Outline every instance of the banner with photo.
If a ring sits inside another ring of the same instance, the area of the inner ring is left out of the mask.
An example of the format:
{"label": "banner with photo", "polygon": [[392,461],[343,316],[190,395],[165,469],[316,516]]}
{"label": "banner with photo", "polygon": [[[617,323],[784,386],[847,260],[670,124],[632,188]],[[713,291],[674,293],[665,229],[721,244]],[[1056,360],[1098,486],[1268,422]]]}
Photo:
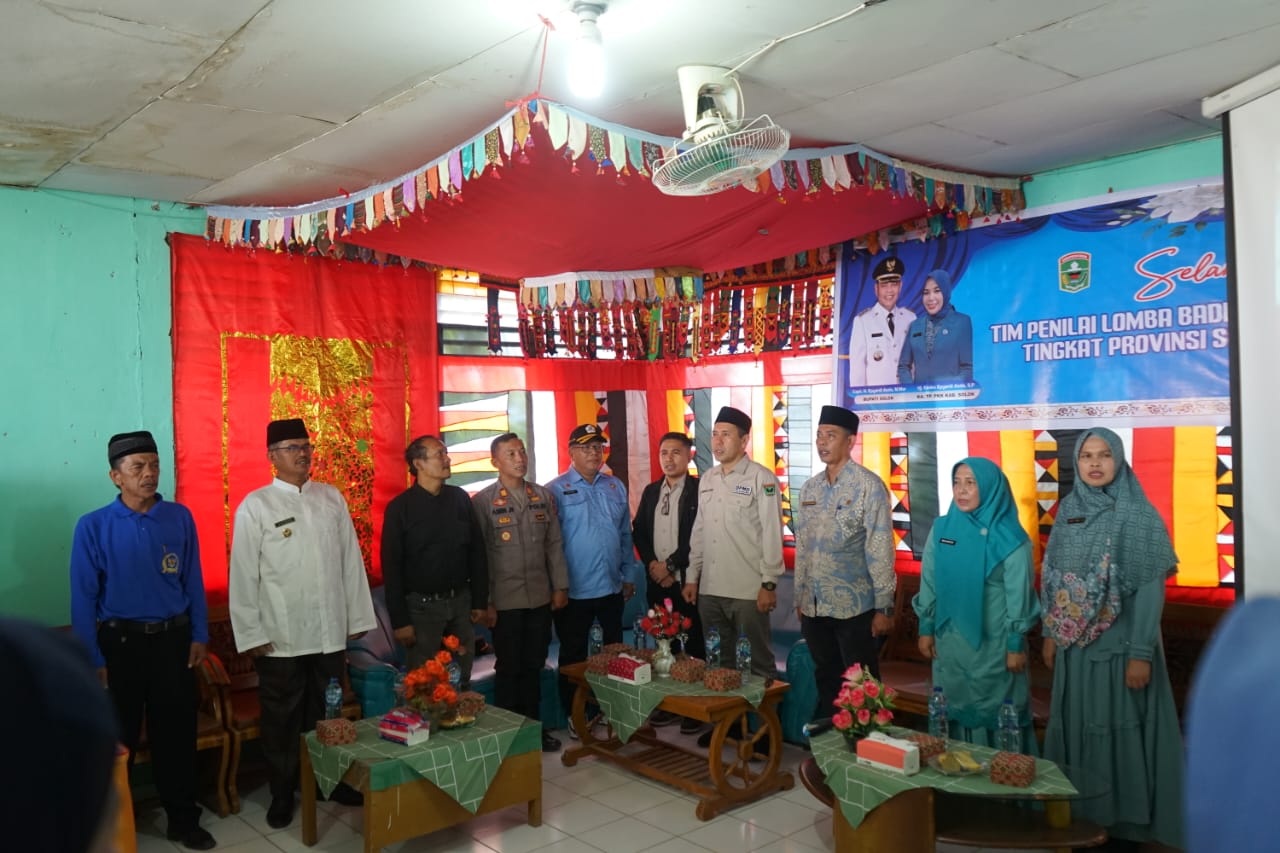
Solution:
{"label": "banner with photo", "polygon": [[1181,188],[959,232],[939,241],[899,244],[878,255],[845,252],[837,268],[837,333],[833,397],[859,413],[865,430],[926,430],[1084,427],[1101,421],[1120,426],[1218,425],[1229,422],[1228,324],[1222,185],[1216,184]]}

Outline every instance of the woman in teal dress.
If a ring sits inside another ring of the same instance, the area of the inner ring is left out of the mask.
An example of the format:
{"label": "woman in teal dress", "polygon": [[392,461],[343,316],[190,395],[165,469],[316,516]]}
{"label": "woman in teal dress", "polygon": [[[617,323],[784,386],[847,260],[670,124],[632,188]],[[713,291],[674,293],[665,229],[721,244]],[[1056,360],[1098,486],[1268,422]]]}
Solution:
{"label": "woman in teal dress", "polygon": [[1020,522],[1007,478],[991,460],[971,456],[953,467],[953,501],[948,513],[935,521],[924,550],[920,591],[912,601],[919,618],[919,648],[926,658],[932,659],[933,685],[942,687],[947,697],[950,737],[981,745],[997,746],[998,710],[1006,698],[1012,699],[1022,721],[1024,753],[1035,754],[1035,741],[1030,719],[1025,634],[1034,626],[1040,609],[1033,591],[1032,545]]}
{"label": "woman in teal dress", "polygon": [[1042,576],[1046,663],[1053,671],[1051,710],[1045,740],[1045,757],[1089,771],[1108,785],[1109,795],[1079,800],[1073,808],[1086,818],[1106,827],[1113,837],[1182,847],[1181,798],[1183,757],[1181,737],[1159,632],[1166,578],[1175,573],[1177,560],[1165,525],[1127,463],[1119,436],[1109,430],[1097,428],[1082,432],[1075,445],[1076,480],[1071,492],[1062,500],[1046,550]]}

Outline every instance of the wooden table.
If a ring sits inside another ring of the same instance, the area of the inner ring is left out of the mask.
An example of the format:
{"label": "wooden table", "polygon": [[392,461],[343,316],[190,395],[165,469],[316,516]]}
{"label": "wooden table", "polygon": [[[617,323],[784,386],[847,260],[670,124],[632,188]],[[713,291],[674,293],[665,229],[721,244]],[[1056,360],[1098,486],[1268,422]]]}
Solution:
{"label": "wooden table", "polygon": [[[381,790],[372,790],[370,784],[370,765],[362,761],[355,761],[341,779],[364,794],[363,823],[364,853],[372,853],[396,842],[423,835],[467,821],[478,815],[521,804],[526,804],[529,826],[540,826],[542,822],[541,750],[508,755],[502,762],[477,811],[473,814],[435,785],[424,779],[415,779]],[[310,755],[305,734],[301,741],[301,819],[303,844],[313,847],[317,842],[316,817],[316,792]]]}
{"label": "wooden table", "polygon": [[[640,728],[625,745],[610,731],[599,738],[588,724],[585,711],[592,690],[586,679],[586,662],[563,666],[561,670],[576,686],[569,720],[581,743],[564,751],[561,762],[573,767],[581,757],[596,756],[637,773],[691,793],[700,799],[694,813],[701,820],[708,820],[726,810],[794,785],[794,778],[790,772],[779,772],[783,745],[777,707],[790,685],[777,680],[767,687],[759,707],[754,708],[740,696],[711,693],[698,696],[668,696],[657,706],[660,710],[710,723],[714,727],[708,752],[695,751],[678,744],[662,740],[651,726]],[[748,732],[747,723],[750,714],[758,715],[759,728]],[[725,760],[723,748],[728,743],[734,747],[731,760]],[[761,759],[756,759],[757,745],[768,744]]]}

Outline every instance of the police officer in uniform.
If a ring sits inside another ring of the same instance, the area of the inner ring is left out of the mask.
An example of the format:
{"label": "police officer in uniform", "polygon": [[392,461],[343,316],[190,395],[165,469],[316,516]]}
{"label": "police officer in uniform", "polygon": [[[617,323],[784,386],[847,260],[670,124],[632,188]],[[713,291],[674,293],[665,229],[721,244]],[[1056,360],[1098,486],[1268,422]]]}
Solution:
{"label": "police officer in uniform", "polygon": [[895,384],[898,380],[898,361],[908,328],[916,316],[911,310],[897,305],[905,269],[903,262],[898,257],[886,257],[877,264],[873,271],[877,303],[861,311],[854,319],[850,336],[848,366],[850,387],[860,387]]}
{"label": "police officer in uniform", "polygon": [[[523,441],[514,433],[505,433],[491,442],[491,459],[499,475],[496,482],[477,493],[471,501],[487,549],[489,576],[487,623],[492,630],[495,657],[495,705],[536,720],[540,718],[541,677],[551,637],[552,613],[568,604],[569,579],[555,503],[547,489],[526,480],[528,457]],[[543,729],[542,750],[552,753],[560,748],[561,742]]]}

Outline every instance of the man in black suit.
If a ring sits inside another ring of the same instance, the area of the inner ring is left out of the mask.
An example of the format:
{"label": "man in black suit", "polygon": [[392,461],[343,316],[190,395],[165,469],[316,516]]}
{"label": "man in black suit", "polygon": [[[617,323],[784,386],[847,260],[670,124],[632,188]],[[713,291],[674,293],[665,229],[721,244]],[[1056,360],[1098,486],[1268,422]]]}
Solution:
{"label": "man in black suit", "polygon": [[[662,606],[667,598],[677,612],[691,619],[686,652],[699,659],[705,656],[702,627],[696,606],[685,601],[681,594],[689,559],[690,536],[697,513],[698,493],[698,477],[688,474],[690,461],[694,454],[692,441],[682,432],[669,432],[660,439],[658,449],[660,463],[664,476],[644,488],[633,524],[633,540],[647,574],[646,595],[649,607]],[[675,722],[676,716],[659,710],[650,720],[655,727]],[[696,733],[700,727],[699,721],[685,718],[681,724],[681,733]]]}

